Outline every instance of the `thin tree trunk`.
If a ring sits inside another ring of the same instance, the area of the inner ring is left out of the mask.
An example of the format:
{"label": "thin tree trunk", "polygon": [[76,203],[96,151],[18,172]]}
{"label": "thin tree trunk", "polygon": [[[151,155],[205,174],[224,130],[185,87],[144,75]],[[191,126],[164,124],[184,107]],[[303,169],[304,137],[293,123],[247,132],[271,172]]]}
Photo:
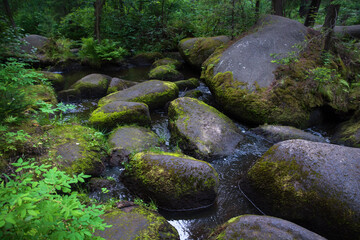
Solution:
{"label": "thin tree trunk", "polygon": [[231,36],[233,40],[235,33],[235,0],[232,0],[232,4],[231,19],[231,25],[232,33],[231,35],[233,36]]}
{"label": "thin tree trunk", "polygon": [[308,0],[301,0],[299,11],[299,14],[301,18],[305,17],[308,10]]}
{"label": "thin tree trunk", "polygon": [[307,13],[306,19],[304,25],[307,27],[312,27],[314,26],[316,17],[320,6],[321,0],[312,0],[311,4],[309,8],[308,15]]}
{"label": "thin tree trunk", "polygon": [[260,9],[260,0],[256,0],[255,9],[255,15],[257,19],[259,17]]}
{"label": "thin tree trunk", "polygon": [[10,23],[14,29],[16,33],[16,25],[14,21],[13,16],[11,11],[10,6],[8,2],[8,0],[3,0],[3,2],[6,14],[10,22]]}
{"label": "thin tree trunk", "polygon": [[274,14],[276,15],[283,16],[283,1],[285,0],[272,0],[273,10],[274,8]]}
{"label": "thin tree trunk", "polygon": [[331,0],[330,5],[328,8],[327,13],[323,27],[326,31],[325,42],[324,47],[324,51],[329,51],[332,45],[332,40],[333,30],[336,24],[336,22],[340,8],[340,4],[332,4],[333,0]]}
{"label": "thin tree trunk", "polygon": [[104,3],[105,5],[105,0],[97,0],[94,2],[95,16],[95,27],[94,32],[95,38],[100,44],[101,40],[100,28],[101,18],[101,13]]}

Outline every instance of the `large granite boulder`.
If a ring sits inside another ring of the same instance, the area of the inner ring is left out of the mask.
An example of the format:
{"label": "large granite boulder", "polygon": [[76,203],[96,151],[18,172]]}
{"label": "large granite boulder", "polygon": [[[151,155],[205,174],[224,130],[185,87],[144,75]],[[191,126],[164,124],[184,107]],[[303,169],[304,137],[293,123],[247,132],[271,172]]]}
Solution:
{"label": "large granite boulder", "polygon": [[101,74],[91,74],[82,78],[73,84],[69,89],[73,89],[80,93],[81,97],[86,98],[96,98],[105,96],[107,91],[108,86],[111,79],[109,76]]}
{"label": "large granite boulder", "polygon": [[152,69],[149,73],[149,79],[156,79],[166,81],[176,81],[184,78],[183,74],[176,70],[174,65],[162,65]]}
{"label": "large granite boulder", "polygon": [[135,126],[123,126],[117,128],[113,130],[109,137],[108,142],[111,149],[111,154],[110,165],[115,166],[119,166],[121,162],[128,160],[129,154],[135,153],[146,150],[150,148],[159,146],[160,141],[158,136],[154,132],[149,129],[143,127]]}
{"label": "large granite boulder", "polygon": [[218,37],[200,38],[188,38],[181,40],[178,46],[179,51],[183,59],[189,64],[197,69],[201,69],[202,64],[215,50],[217,48],[229,42],[230,38],[226,36],[216,36]]}
{"label": "large granite boulder", "polygon": [[130,62],[136,65],[150,65],[154,63],[155,61],[164,57],[161,53],[157,52],[144,52],[146,53],[141,53],[134,56],[130,59]]}
{"label": "large granite boulder", "polygon": [[331,239],[359,239],[360,233],[360,149],[302,140],[288,140],[277,144],[270,148],[248,172],[248,178],[253,189],[268,206],[267,213],[298,223]]}
{"label": "large granite boulder", "polygon": [[137,82],[130,81],[117,78],[112,78],[109,85],[107,90],[107,94],[110,94],[115,92],[120,91],[133,86],[137,84]]}
{"label": "large granite boulder", "polygon": [[146,209],[146,208],[130,204],[125,205],[120,202],[118,205],[122,204],[124,207],[112,211],[101,216],[105,223],[113,226],[102,231],[97,230],[94,235],[101,237],[107,240],[121,240],[140,239],[163,240],[180,240],[179,235],[176,229],[168,223],[166,219],[157,213]]}
{"label": "large granite boulder", "polygon": [[219,156],[231,154],[243,137],[234,123],[226,116],[214,108],[197,99],[184,97],[175,100],[170,103],[168,111],[169,119],[169,126],[172,136],[173,141],[177,142],[182,150],[191,155],[193,155],[199,158],[209,158],[215,156]]}
{"label": "large granite boulder", "polygon": [[148,152],[141,152],[134,155],[131,159],[125,170],[125,174],[123,176],[125,184],[131,189],[135,189],[137,193],[146,198],[154,200],[158,206],[165,209],[178,210],[193,210],[207,207],[213,204],[217,195],[218,179],[218,175],[214,168],[209,163],[202,161],[180,154],[161,152],[156,153]]}
{"label": "large granite boulder", "polygon": [[[256,31],[242,38],[226,49],[218,49],[204,62],[202,76],[218,103],[227,112],[240,121],[255,125],[267,123],[304,127],[311,125],[311,115],[314,109],[323,105],[326,97],[317,92],[321,84],[310,77],[309,71],[316,68],[316,58],[321,56],[321,49],[315,40],[311,42],[313,48],[305,48],[310,53],[303,56],[298,62],[294,61],[287,71],[284,70],[275,75],[274,71],[280,66],[272,62],[274,58],[270,54],[280,54],[279,58],[286,57],[295,59],[299,50],[291,47],[301,45],[305,39],[307,29],[299,22],[278,16],[266,16],[257,26]],[[332,95],[342,99],[346,99],[335,84],[325,83],[332,86],[330,92],[336,89]],[[340,105],[340,100],[331,106]],[[329,102],[336,101],[334,97]],[[313,31],[312,36],[318,34]]]}
{"label": "large granite boulder", "polygon": [[148,105],[150,109],[160,108],[164,106],[168,102],[178,97],[178,91],[179,91],[175,83],[156,80],[145,81],[134,86],[111,94],[107,96],[100,99],[98,105],[102,106],[113,101],[122,101],[139,102],[144,103]]}
{"label": "large granite boulder", "polygon": [[136,124],[145,126],[150,125],[151,121],[149,110],[147,105],[143,103],[136,102],[114,101],[103,105],[92,112],[89,119],[89,123],[95,126],[100,128],[109,130],[114,128],[119,125]]}
{"label": "large granite boulder", "polygon": [[308,240],[326,240],[326,239],[317,234],[306,229],[298,225],[288,221],[281,219],[269,216],[246,215],[242,215],[231,219],[227,222],[218,228],[218,230],[211,234],[210,239],[213,240],[254,240],[252,239],[261,240],[291,240],[295,239]]}
{"label": "large granite boulder", "polygon": [[29,35],[22,39],[22,40],[24,43],[21,47],[21,49],[27,53],[32,54],[34,54],[38,49],[42,49],[45,45],[48,40],[49,39],[43,36],[32,34],[33,35]]}
{"label": "large granite boulder", "polygon": [[42,162],[54,165],[70,174],[76,174],[83,173],[95,176],[99,176],[105,168],[103,162],[103,161],[106,156],[106,141],[102,133],[96,131],[90,128],[78,125],[63,125],[55,127],[44,134],[45,141],[49,151],[41,157]]}
{"label": "large granite boulder", "polygon": [[326,139],[322,137],[318,136],[290,126],[268,125],[263,125],[251,130],[257,134],[263,135],[267,140],[272,142],[275,143],[287,140],[294,139],[300,139],[317,142],[326,142]]}

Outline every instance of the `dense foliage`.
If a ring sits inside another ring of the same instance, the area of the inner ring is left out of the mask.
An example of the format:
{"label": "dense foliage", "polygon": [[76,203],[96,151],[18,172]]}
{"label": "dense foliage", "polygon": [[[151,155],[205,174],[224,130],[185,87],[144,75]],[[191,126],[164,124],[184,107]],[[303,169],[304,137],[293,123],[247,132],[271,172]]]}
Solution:
{"label": "dense foliage", "polygon": [[9,176],[5,175],[7,181],[2,181],[0,185],[0,202],[1,206],[0,229],[0,239],[93,239],[92,234],[97,229],[103,230],[107,226],[99,216],[104,213],[101,209],[101,206],[86,206],[81,203],[79,199],[76,191],[71,191],[71,184],[75,184],[79,182],[84,182],[84,178],[90,177],[87,175],[81,174],[71,177],[56,168],[49,169],[50,165],[44,165],[38,166],[34,163],[19,159],[18,163],[12,163],[16,168],[15,173]]}

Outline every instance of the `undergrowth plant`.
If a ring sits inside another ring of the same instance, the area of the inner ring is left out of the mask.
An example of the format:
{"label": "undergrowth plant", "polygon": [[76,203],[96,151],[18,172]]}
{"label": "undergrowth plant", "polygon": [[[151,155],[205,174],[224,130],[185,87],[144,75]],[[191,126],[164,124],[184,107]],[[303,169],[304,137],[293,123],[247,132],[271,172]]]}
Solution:
{"label": "undergrowth plant", "polygon": [[86,206],[80,202],[77,192],[71,190],[71,184],[75,184],[79,182],[84,182],[84,178],[91,177],[82,173],[78,175],[70,176],[56,168],[50,168],[50,165],[42,165],[38,166],[33,163],[19,159],[17,162],[12,164],[16,169],[14,173],[10,175],[3,174],[4,179],[0,185],[0,202],[1,206],[0,227],[0,239],[100,239],[102,238],[92,236],[95,230],[103,230],[109,226],[99,216],[104,213],[101,205],[96,206],[94,205]]}

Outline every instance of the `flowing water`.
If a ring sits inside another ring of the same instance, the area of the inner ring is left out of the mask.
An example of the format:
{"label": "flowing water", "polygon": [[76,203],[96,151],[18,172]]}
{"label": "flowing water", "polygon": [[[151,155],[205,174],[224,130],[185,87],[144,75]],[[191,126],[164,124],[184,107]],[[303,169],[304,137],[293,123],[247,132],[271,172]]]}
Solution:
{"label": "flowing water", "polygon": [[[245,137],[245,140],[239,144],[233,154],[225,157],[212,159],[210,162],[219,174],[220,183],[218,193],[217,202],[211,207],[200,211],[184,212],[170,212],[159,209],[159,211],[178,231],[182,240],[189,239],[206,239],[206,236],[212,229],[234,217],[245,214],[261,214],[246,198],[239,187],[239,182],[242,177],[261,155],[273,145],[261,137],[251,132],[247,127],[237,123],[238,127]],[[91,193],[91,197],[101,200],[107,199],[112,197],[124,200],[133,200],[135,196],[127,190],[125,186],[118,180],[119,176],[124,169],[117,167],[115,168],[107,168],[102,177],[111,177],[117,180],[117,185],[107,193],[96,192]],[[168,122],[166,110],[160,110],[152,113],[152,129],[165,143],[168,147],[172,147],[170,143],[170,133],[168,129]],[[140,67],[114,72],[100,72],[108,75],[134,81],[143,81],[146,77],[150,67]],[[78,107],[70,114],[75,114],[85,122],[90,112],[96,108],[96,101],[87,100],[79,103],[75,103]],[[65,75],[68,81],[73,82],[88,74],[96,72],[90,70],[74,73],[69,73]],[[211,93],[203,83],[198,89],[203,92],[203,101],[211,101]],[[185,76],[190,78],[197,75],[189,71]],[[185,93],[180,92],[180,97]]]}

